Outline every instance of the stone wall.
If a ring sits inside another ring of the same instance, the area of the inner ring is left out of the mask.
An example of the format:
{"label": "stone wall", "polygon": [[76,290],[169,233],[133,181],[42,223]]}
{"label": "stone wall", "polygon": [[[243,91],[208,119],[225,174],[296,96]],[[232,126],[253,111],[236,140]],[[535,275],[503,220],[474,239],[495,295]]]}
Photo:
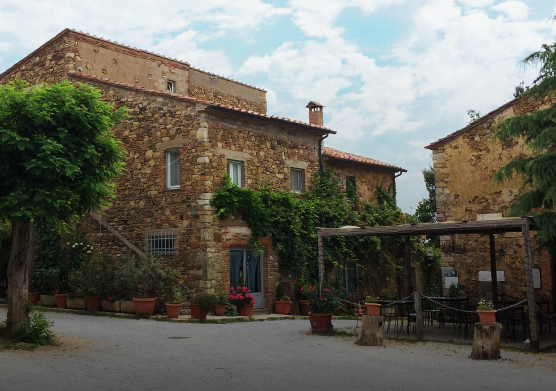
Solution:
{"label": "stone wall", "polygon": [[387,170],[372,166],[360,164],[356,164],[336,159],[330,159],[325,157],[324,161],[326,168],[332,168],[337,176],[341,180],[341,184],[344,191],[346,186],[346,177],[350,176],[355,177],[358,198],[363,201],[372,202],[377,201],[378,197],[376,189],[380,186],[387,191],[392,185],[392,191],[394,191],[395,177],[394,179],[395,172],[391,170]]}
{"label": "stone wall", "polygon": [[[540,105],[519,103],[504,107],[483,119],[458,136],[433,147],[433,162],[436,175],[436,193],[438,221],[472,221],[482,218],[493,218],[483,215],[494,214],[503,217],[509,217],[509,206],[519,195],[522,183],[518,178],[499,185],[493,181],[494,173],[513,158],[529,156],[530,152],[522,142],[502,143],[491,138],[495,130],[495,124],[506,118],[535,110]],[[489,289],[490,283],[479,283],[478,271],[490,271],[489,235],[456,235],[443,237],[441,241],[443,266],[459,269],[459,282],[466,286],[467,293],[473,297],[478,297],[484,294],[484,290]],[[496,235],[497,269],[505,272],[506,281],[500,284],[501,291],[512,296],[524,296],[526,291],[525,284],[523,241],[521,233],[507,233],[502,235]],[[538,296],[552,297],[552,284],[549,254],[541,250],[533,239],[534,249],[533,267],[541,269],[541,289],[536,291]]]}

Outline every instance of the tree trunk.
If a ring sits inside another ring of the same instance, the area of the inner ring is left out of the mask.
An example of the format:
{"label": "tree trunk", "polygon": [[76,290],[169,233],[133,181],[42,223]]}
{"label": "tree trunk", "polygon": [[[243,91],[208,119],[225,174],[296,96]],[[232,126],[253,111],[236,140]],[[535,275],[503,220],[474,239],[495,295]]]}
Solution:
{"label": "tree trunk", "polygon": [[366,346],[383,346],[383,316],[369,316],[365,315],[362,317],[362,321],[360,334],[355,344]]}
{"label": "tree trunk", "polygon": [[474,336],[472,350],[470,357],[473,359],[484,360],[500,359],[500,335],[502,327],[501,324],[497,323],[490,325],[484,325],[480,323],[475,323],[474,328]]}
{"label": "tree trunk", "polygon": [[33,252],[31,222],[30,220],[18,221],[12,220],[12,244],[10,258],[8,265],[8,278],[7,301],[8,306],[7,321],[7,329],[12,332],[24,325],[27,319],[25,308],[28,298],[29,276],[29,268],[32,262],[34,256]]}

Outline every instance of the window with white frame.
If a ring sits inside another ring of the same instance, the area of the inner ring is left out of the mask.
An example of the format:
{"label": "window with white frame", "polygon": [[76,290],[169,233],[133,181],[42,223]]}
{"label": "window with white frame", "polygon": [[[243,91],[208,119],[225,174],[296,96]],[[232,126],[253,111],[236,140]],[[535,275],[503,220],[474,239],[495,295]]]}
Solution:
{"label": "window with white frame", "polygon": [[243,187],[243,162],[240,161],[228,160],[228,173],[230,177],[232,183],[236,184],[239,187]]}
{"label": "window with white frame", "polygon": [[167,150],[166,153],[166,189],[180,189],[180,150]]}
{"label": "window with white frame", "polygon": [[291,171],[291,188],[292,192],[296,193],[300,193],[303,192],[304,173],[304,169],[300,169],[292,168]]}
{"label": "window with white frame", "polygon": [[154,255],[173,255],[175,251],[175,246],[176,242],[174,232],[155,232],[146,234],[147,248],[149,254]]}
{"label": "window with white frame", "polygon": [[168,92],[175,93],[175,81],[169,80],[167,80],[167,84],[166,88]]}

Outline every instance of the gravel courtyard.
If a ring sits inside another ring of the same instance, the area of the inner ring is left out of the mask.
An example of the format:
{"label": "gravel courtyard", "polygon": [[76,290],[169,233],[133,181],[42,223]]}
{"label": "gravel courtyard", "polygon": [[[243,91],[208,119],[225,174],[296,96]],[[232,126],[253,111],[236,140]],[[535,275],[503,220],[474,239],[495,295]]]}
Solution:
{"label": "gravel courtyard", "polygon": [[[309,325],[308,320],[283,320],[221,324],[177,323],[89,316],[50,312],[45,315],[54,323],[54,329],[64,346],[42,348],[34,352],[18,351],[0,351],[0,390],[156,390],[167,389],[190,390],[461,390],[550,390],[556,385],[556,353],[530,354],[502,350],[502,361],[480,362],[469,359],[470,347],[436,343],[414,343],[386,340],[385,348],[354,346],[354,337],[308,335]],[[335,327],[355,326],[355,321],[335,321]],[[6,310],[0,308],[0,319],[5,320]]]}

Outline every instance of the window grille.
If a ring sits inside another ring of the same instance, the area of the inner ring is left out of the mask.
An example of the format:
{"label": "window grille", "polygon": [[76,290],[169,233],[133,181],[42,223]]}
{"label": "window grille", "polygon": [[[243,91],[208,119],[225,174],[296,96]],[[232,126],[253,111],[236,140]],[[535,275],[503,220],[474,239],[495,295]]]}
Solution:
{"label": "window grille", "polygon": [[291,186],[292,192],[299,193],[303,192],[303,178],[304,170],[300,169],[293,169],[292,167],[291,172]]}
{"label": "window grille", "polygon": [[146,237],[147,241],[147,245],[148,253],[152,255],[173,255],[175,251],[175,237],[173,232],[157,232],[155,233],[147,233]]}

